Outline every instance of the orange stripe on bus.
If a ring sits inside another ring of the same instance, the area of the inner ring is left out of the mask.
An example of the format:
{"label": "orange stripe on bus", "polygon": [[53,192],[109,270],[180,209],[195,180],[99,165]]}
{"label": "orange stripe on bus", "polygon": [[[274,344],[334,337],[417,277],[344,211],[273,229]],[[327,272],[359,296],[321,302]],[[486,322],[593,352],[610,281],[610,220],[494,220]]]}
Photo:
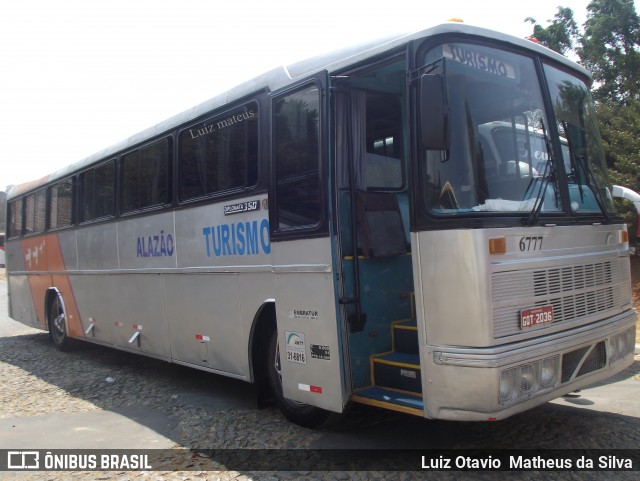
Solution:
{"label": "orange stripe on bus", "polygon": [[43,236],[39,236],[23,239],[21,243],[23,259],[26,270],[34,273],[28,276],[30,288],[39,324],[45,328],[45,293],[48,288],[53,287],[57,288],[63,297],[67,316],[67,327],[70,337],[84,337],[84,332],[68,274],[38,274],[38,272],[55,271],[64,272],[66,268],[57,234],[49,234]]}

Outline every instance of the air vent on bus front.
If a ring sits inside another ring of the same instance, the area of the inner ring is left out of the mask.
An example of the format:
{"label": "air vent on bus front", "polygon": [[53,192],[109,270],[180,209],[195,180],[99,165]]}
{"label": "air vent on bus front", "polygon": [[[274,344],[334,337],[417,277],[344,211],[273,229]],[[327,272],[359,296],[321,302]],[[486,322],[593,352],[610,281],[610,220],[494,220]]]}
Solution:
{"label": "air vent on bus front", "polygon": [[552,305],[554,309],[554,321],[553,325],[595,315],[605,316],[630,302],[629,267],[627,259],[623,258],[593,263],[561,266],[542,269],[529,269],[517,271],[496,272],[492,276],[492,295],[494,318],[494,339],[523,333],[520,327],[520,311],[527,308],[548,305]]}

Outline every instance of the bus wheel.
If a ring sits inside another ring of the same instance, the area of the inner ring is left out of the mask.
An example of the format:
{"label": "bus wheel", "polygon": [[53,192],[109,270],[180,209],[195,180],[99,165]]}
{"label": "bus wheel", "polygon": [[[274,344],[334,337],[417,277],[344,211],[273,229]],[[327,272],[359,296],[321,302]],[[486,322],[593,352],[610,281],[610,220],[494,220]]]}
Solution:
{"label": "bus wheel", "polygon": [[287,419],[302,426],[310,428],[317,428],[327,421],[331,413],[323,409],[297,401],[286,398],[283,395],[281,371],[281,360],[280,356],[278,335],[276,330],[273,330],[270,340],[267,355],[268,379],[271,390],[276,403]]}
{"label": "bus wheel", "polygon": [[61,351],[69,351],[74,345],[73,339],[68,336],[67,327],[66,316],[63,299],[60,293],[56,293],[50,302],[48,310],[49,330],[50,337],[55,347]]}

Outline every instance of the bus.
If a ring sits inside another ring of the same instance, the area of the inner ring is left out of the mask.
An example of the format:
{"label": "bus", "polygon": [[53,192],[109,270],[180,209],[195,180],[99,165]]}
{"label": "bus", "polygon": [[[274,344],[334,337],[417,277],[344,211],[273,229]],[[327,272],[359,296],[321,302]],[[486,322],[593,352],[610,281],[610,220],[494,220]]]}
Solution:
{"label": "bus", "polygon": [[0,232],[0,267],[5,267],[5,234],[4,232]]}
{"label": "bus", "polygon": [[629,240],[626,226],[615,210],[590,90],[591,76],[584,68],[533,42],[461,23],[445,23],[416,33],[385,39],[278,68],[40,180],[16,187],[8,194],[7,268],[11,318],[49,332],[53,346],[65,351],[79,341],[93,342],[257,384],[260,399],[272,399],[290,421],[315,428],[356,402],[431,419],[485,421],[502,419],[611,377],[633,363],[636,318],[631,299]]}

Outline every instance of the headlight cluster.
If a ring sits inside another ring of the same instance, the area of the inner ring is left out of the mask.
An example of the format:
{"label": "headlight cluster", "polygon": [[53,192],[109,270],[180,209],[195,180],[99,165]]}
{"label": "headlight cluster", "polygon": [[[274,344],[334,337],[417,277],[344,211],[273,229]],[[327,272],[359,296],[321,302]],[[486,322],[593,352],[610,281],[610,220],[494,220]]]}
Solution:
{"label": "headlight cluster", "polygon": [[524,398],[529,398],[542,392],[552,389],[557,384],[559,373],[560,354],[532,362],[507,369],[500,373],[499,396],[499,402],[503,405],[510,404]]}
{"label": "headlight cluster", "polygon": [[613,336],[609,340],[609,358],[610,364],[617,361],[633,351],[635,347],[635,327],[633,327],[624,332]]}

